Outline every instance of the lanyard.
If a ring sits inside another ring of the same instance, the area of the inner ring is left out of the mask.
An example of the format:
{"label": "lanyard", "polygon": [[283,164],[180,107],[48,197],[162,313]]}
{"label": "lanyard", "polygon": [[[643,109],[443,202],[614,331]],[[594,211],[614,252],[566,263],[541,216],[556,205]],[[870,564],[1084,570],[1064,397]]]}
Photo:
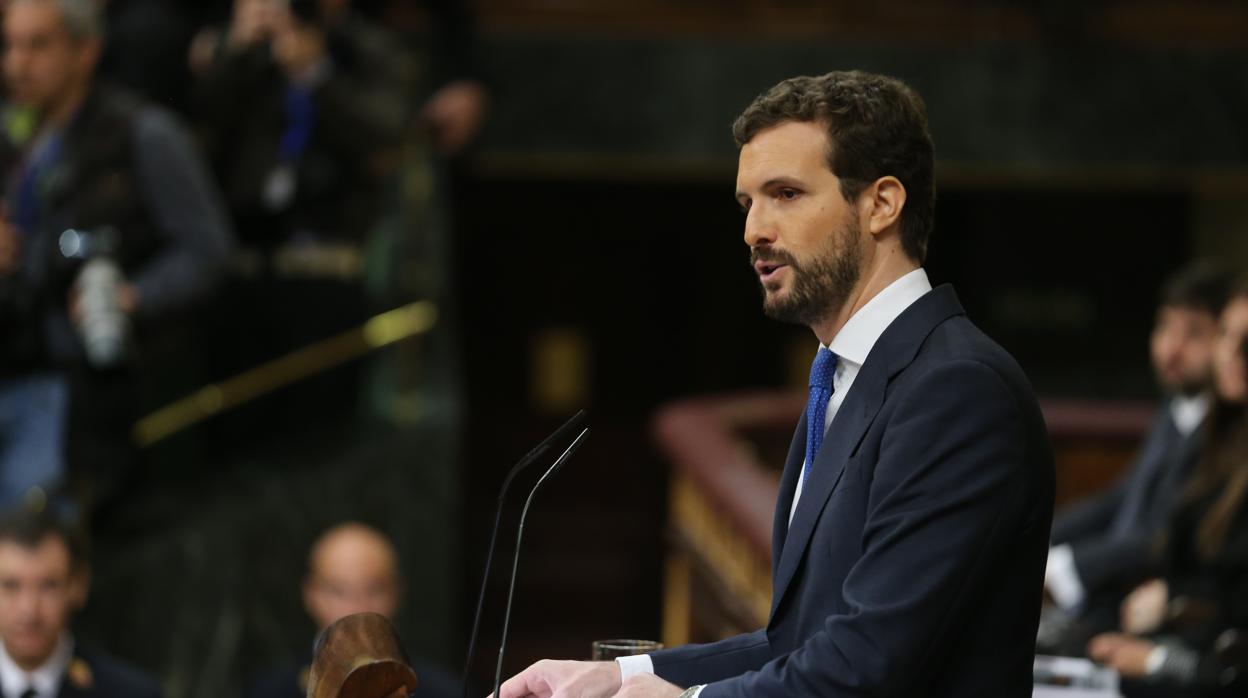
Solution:
{"label": "lanyard", "polygon": [[38,186],[41,178],[46,172],[59,158],[62,148],[62,137],[59,131],[51,134],[41,143],[36,142],[29,155],[19,178],[16,207],[13,219],[19,230],[28,235],[33,234],[39,221],[40,205]]}
{"label": "lanyard", "polygon": [[311,90],[304,87],[291,86],[286,89],[285,100],[286,127],[281,136],[279,147],[279,154],[283,163],[296,163],[304,151],[311,137],[314,123],[314,104]]}

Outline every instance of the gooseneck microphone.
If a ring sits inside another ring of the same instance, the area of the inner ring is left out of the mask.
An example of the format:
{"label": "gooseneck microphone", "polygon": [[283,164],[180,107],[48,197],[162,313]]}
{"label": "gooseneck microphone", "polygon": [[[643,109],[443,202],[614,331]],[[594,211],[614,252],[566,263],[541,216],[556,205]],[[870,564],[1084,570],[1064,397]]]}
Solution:
{"label": "gooseneck microphone", "polygon": [[589,432],[589,428],[584,428],[576,438],[561,455],[539,479],[530,492],[522,511],[516,537],[516,542],[505,613],[494,682],[493,697],[498,698],[501,684],[501,676],[516,580],[525,520],[534,496],[542,485],[576,451]]}
{"label": "gooseneck microphone", "polygon": [[505,497],[511,484],[517,475],[528,467],[548,450],[555,442],[564,440],[587,420],[587,413],[582,409],[520,459],[510,470],[504,480],[499,492],[495,517],[491,534],[466,658],[461,683],[463,698],[468,698],[468,680],[479,632],[484,600],[490,574]]}

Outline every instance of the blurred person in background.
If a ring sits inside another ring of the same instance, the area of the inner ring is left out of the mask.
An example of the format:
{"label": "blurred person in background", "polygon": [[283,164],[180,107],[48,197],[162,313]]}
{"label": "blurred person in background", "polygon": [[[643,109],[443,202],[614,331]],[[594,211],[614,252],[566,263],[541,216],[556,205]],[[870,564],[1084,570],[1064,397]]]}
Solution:
{"label": "blurred person in background", "polygon": [[433,25],[428,42],[430,95],[417,109],[418,118],[432,133],[435,145],[442,155],[451,156],[457,155],[470,145],[481,129],[489,109],[489,94],[477,56],[474,19],[470,0],[394,0],[390,3],[392,13],[424,6]]}
{"label": "blurred person in background", "polygon": [[[364,267],[368,242],[386,204],[387,185],[397,168],[414,73],[406,53],[388,31],[350,13],[346,3],[314,0],[234,0],[229,27],[202,31],[192,48],[193,96],[198,129],[237,224],[241,243],[221,326],[253,338],[244,346],[228,341],[214,348],[219,373],[232,374],[361,324],[369,313]],[[359,388],[360,364],[317,376],[252,408],[265,410],[264,425],[242,413],[229,426],[244,430],[230,439],[238,442],[351,428]]]}
{"label": "blurred person in background", "polygon": [[80,645],[68,628],[72,615],[83,607],[88,595],[90,575],[82,548],[76,536],[51,516],[22,511],[0,522],[0,695],[7,698],[70,698],[75,696],[109,698],[154,698],[161,694],[156,682],[132,668]]}
{"label": "blurred person in background", "polygon": [[1079,654],[1092,634],[1116,627],[1118,607],[1130,589],[1157,573],[1153,541],[1165,529],[1179,494],[1187,480],[1203,445],[1203,424],[1211,403],[1212,353],[1218,330],[1218,320],[1231,285],[1230,275],[1209,262],[1197,262],[1178,271],[1163,287],[1150,342],[1150,356],[1157,380],[1166,397],[1142,446],[1129,470],[1111,489],[1074,506],[1055,517],[1046,574],[1046,589],[1059,608],[1046,610],[1040,632],[1040,650],[1061,654]]}
{"label": "blurred person in background", "polygon": [[[338,525],[326,531],[313,545],[308,558],[308,571],[303,584],[304,606],[319,632],[345,616],[366,612],[378,613],[392,619],[399,607],[402,595],[398,556],[391,542],[380,532],[363,524],[351,522]],[[312,657],[312,641],[300,663],[274,670],[257,679],[246,693],[246,698],[297,698],[305,696]],[[429,698],[455,698],[461,694],[458,681],[440,669],[415,660],[413,666],[421,683],[414,696]]]}
{"label": "blurred person in background", "polygon": [[338,243],[362,241],[378,212],[381,180],[390,173],[405,124],[407,94],[412,90],[413,66],[390,33],[350,13],[347,3],[325,0],[235,0],[228,29],[204,31],[196,40],[191,63],[197,80],[194,100],[197,124],[237,220],[242,240],[251,247],[271,250],[280,245],[297,242],[319,243],[325,255]]}
{"label": "blurred person in background", "polygon": [[96,82],[93,75],[101,51],[104,28],[100,8],[93,0],[10,0],[4,14],[4,70],[7,97],[0,135],[0,165],[5,187],[0,216],[0,354],[0,506],[9,506],[35,486],[55,486],[69,470],[89,475],[97,492],[135,461],[130,431],[140,408],[141,380],[163,356],[170,356],[177,318],[206,300],[221,276],[231,245],[231,231],[218,194],[188,134],[170,113]]}
{"label": "blurred person in background", "polygon": [[[394,297],[382,298],[397,244],[382,218],[398,212],[400,163],[411,160],[421,133],[432,133],[443,151],[459,151],[477,129],[483,109],[483,90],[463,73],[440,86],[425,107],[412,107],[423,78],[414,55],[393,31],[355,11],[348,0],[234,0],[228,26],[203,30],[193,43],[189,61],[196,81],[193,100],[199,131],[237,223],[242,244],[234,270],[237,276],[222,324],[254,338],[247,346],[220,346],[220,373],[236,372],[362,324],[372,311],[392,305]],[[258,434],[263,439],[293,429],[307,434],[313,425],[349,426],[357,401],[362,367],[357,364],[320,376],[268,401],[267,416],[279,416]],[[445,15],[463,11],[462,3],[440,3]],[[244,431],[256,428],[241,418],[235,424]],[[403,236],[412,237],[410,221],[403,222]]]}
{"label": "blurred person in background", "polygon": [[1121,607],[1121,633],[1106,633],[1093,638],[1087,650],[1092,658],[1116,668],[1125,679],[1123,690],[1126,696],[1188,697],[1243,696],[1248,690],[1248,283],[1240,283],[1223,311],[1214,351],[1216,398],[1205,428],[1207,445],[1188,486],[1184,489],[1165,536],[1164,574],[1132,591]]}

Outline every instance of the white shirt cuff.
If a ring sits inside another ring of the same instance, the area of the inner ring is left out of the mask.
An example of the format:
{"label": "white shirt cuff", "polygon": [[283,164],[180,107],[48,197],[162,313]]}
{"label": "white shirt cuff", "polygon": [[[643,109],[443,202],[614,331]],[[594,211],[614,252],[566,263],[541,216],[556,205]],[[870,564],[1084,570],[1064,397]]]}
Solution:
{"label": "white shirt cuff", "polygon": [[701,694],[706,685],[701,685],[703,686],[699,686],[691,696],[691,698],[698,698]]}
{"label": "white shirt cuff", "polygon": [[1160,671],[1166,660],[1169,653],[1168,648],[1162,645],[1158,645],[1151,651],[1146,659],[1145,671],[1147,675],[1155,675]]}
{"label": "white shirt cuff", "polygon": [[1073,552],[1070,546],[1065,544],[1050,548],[1045,573],[1045,586],[1057,604],[1063,609],[1069,611],[1079,606],[1085,600],[1085,591],[1074,563]]}
{"label": "white shirt cuff", "polygon": [[619,657],[615,660],[619,665],[621,673],[621,682],[635,675],[644,674],[654,674],[653,660],[646,654],[636,655]]}

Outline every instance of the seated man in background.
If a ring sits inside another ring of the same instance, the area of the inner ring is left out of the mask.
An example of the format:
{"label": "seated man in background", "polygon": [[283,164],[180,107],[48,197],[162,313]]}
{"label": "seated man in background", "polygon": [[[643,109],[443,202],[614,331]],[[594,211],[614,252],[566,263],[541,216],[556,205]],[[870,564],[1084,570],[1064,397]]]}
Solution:
{"label": "seated man in background", "polygon": [[0,176],[4,177],[4,201],[0,208],[0,419],[0,507],[10,506],[33,486],[57,485],[68,464],[79,472],[90,472],[97,493],[105,487],[101,475],[117,475],[134,460],[129,431],[141,408],[141,389],[187,389],[194,381],[144,380],[160,372],[154,367],[175,354],[179,378],[187,371],[190,323],[174,321],[204,301],[221,277],[231,244],[231,232],[217,192],[189,136],[171,114],[131,96],[96,83],[93,76],[104,32],[99,2],[92,0],[11,0],[4,10],[4,69],[8,98],[0,131]]}
{"label": "seated man in background", "polygon": [[86,603],[90,574],[78,539],[52,516],[21,511],[0,523],[0,693],[7,698],[47,698],[78,696],[109,698],[153,698],[161,695],[157,683],[137,671],[80,646],[68,630],[71,615]]}
{"label": "seated man in background", "polygon": [[[392,619],[399,606],[401,591],[398,557],[391,542],[377,530],[359,523],[344,523],[329,529],[315,542],[309,555],[307,576],[304,581],[303,598],[306,610],[320,632],[344,616],[366,612],[378,613]],[[246,694],[247,698],[295,698],[305,696],[313,646],[311,640],[300,664],[272,671],[255,681]],[[457,698],[460,694],[458,681],[441,670],[413,660],[412,665],[421,683],[414,695],[420,698]]]}
{"label": "seated man in background", "polygon": [[1202,447],[1202,425],[1210,405],[1211,359],[1219,315],[1228,295],[1229,276],[1210,264],[1196,263],[1179,271],[1164,285],[1150,342],[1152,364],[1159,384],[1167,396],[1133,465],[1113,488],[1056,516],[1045,579],[1046,589],[1062,611],[1047,610],[1040,632],[1040,651],[1080,655],[1087,640],[1094,632],[1116,627],[1118,606],[1128,591],[1156,572],[1153,542],[1166,524]]}
{"label": "seated man in background", "polygon": [[1248,285],[1238,286],[1224,312],[1214,354],[1216,396],[1208,421],[1206,446],[1189,481],[1177,498],[1175,511],[1165,532],[1160,577],[1136,589],[1122,605],[1121,632],[1101,634],[1092,640],[1088,649],[1090,656],[1115,668],[1125,679],[1121,689],[1128,698],[1227,698],[1248,695]]}

